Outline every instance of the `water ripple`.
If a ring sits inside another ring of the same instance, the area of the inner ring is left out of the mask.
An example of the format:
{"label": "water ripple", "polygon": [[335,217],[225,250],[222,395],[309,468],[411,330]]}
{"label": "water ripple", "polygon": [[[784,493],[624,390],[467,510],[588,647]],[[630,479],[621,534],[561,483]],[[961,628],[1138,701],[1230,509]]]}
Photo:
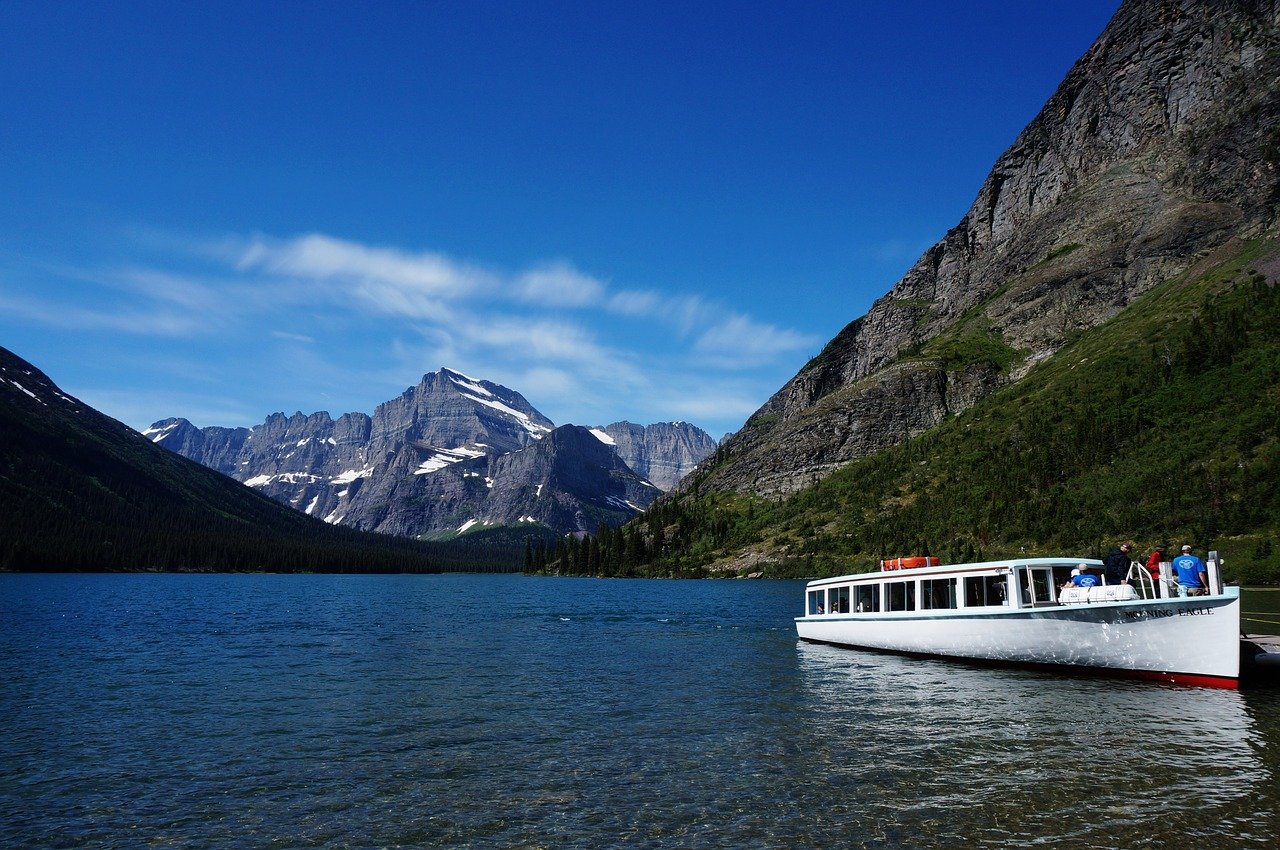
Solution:
{"label": "water ripple", "polygon": [[711,847],[968,847],[1051,844],[1057,847],[1167,846],[1273,847],[1277,836],[1280,694],[1210,691],[977,668],[798,644],[790,623],[801,596],[794,582],[654,582],[532,579],[513,576],[136,576],[0,576],[0,708],[8,726],[0,741],[0,845],[7,847]]}

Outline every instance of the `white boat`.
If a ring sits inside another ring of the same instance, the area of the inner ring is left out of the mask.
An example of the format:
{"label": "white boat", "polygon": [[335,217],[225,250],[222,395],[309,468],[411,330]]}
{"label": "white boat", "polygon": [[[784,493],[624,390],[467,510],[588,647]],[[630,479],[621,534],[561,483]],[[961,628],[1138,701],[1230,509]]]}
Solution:
{"label": "white boat", "polygon": [[1102,573],[1102,561],[1080,558],[1028,558],[942,566],[933,559],[916,558],[883,563],[880,571],[811,581],[806,588],[804,615],[796,618],[797,635],[803,640],[860,648],[1009,665],[1075,669],[1202,686],[1237,688],[1241,678],[1240,588],[1221,586],[1216,559],[1210,559],[1210,594],[1179,598],[1135,564],[1131,583],[1090,588],[1068,587],[1073,569],[1081,565],[1094,574]]}

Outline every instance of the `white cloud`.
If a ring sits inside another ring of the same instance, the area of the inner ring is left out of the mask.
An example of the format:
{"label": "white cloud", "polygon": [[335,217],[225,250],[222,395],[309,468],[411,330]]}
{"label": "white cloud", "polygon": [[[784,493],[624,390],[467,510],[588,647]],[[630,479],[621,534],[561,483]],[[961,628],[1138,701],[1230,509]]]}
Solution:
{"label": "white cloud", "polygon": [[668,296],[657,292],[644,290],[625,290],[612,295],[607,302],[607,309],[613,314],[634,318],[648,318],[657,319],[675,328],[684,336],[717,315],[717,311],[700,297],[695,295]]}
{"label": "white cloud", "polygon": [[[746,391],[725,391],[712,387],[702,386],[686,395],[666,399],[665,408],[670,411],[670,416],[687,419],[695,423],[700,420],[711,419],[739,418],[744,419],[756,411],[761,406],[761,397],[757,394]],[[711,434],[714,438],[719,439],[721,434]]]}
{"label": "white cloud", "polygon": [[816,345],[818,341],[815,337],[757,322],[745,315],[734,314],[704,332],[697,340],[694,350],[710,356],[718,363],[727,368],[752,366],[771,361],[780,355],[808,348]]}
{"label": "white cloud", "polygon": [[476,321],[455,326],[455,330],[466,337],[467,343],[483,351],[504,351],[525,363],[533,364],[560,363],[573,365],[584,374],[611,374],[621,381],[633,381],[637,372],[627,358],[617,351],[600,344],[594,335],[579,325],[563,320],[503,317],[495,319],[482,318]]}
{"label": "white cloud", "polygon": [[235,260],[239,271],[262,271],[312,280],[356,284],[356,291],[376,303],[385,298],[387,312],[398,312],[403,306],[435,303],[439,300],[477,295],[492,289],[495,282],[494,276],[481,269],[456,262],[442,254],[427,252],[414,253],[392,248],[372,247],[319,234],[311,234],[280,242],[261,236],[254,237]]}
{"label": "white cloud", "polygon": [[100,309],[78,307],[50,302],[40,302],[23,299],[0,298],[0,311],[7,313],[9,318],[17,318],[64,330],[85,331],[96,330],[121,332],[126,334],[177,337],[192,336],[212,331],[211,324],[193,313],[169,308],[153,309],[120,308]]}
{"label": "white cloud", "polygon": [[605,292],[605,285],[596,279],[577,271],[571,265],[562,262],[533,269],[518,276],[513,283],[512,291],[519,299],[532,304],[549,307],[585,307],[594,305],[601,301]]}
{"label": "white cloud", "polygon": [[[197,241],[148,232],[140,258],[122,269],[43,269],[43,288],[6,297],[0,285],[0,310],[18,319],[73,331],[89,329],[123,334],[200,338],[202,358],[220,357],[227,375],[253,376],[254,407],[284,403],[369,410],[392,391],[443,365],[500,382],[520,391],[555,420],[599,425],[625,418],[644,422],[676,418],[717,422],[749,415],[786,376],[761,376],[819,342],[810,336],[750,317],[695,293],[656,289],[620,289],[563,261],[533,264],[514,272],[498,272],[436,253],[371,246],[316,233],[282,239],[262,235]],[[202,406],[187,398],[155,412],[181,415]],[[123,400],[113,399],[115,409],[128,409]],[[234,389],[251,397],[244,383]],[[131,422],[144,414],[130,409]]]}
{"label": "white cloud", "polygon": [[534,368],[521,373],[517,379],[520,392],[530,398],[553,397],[566,399],[582,395],[585,391],[576,373],[564,369],[548,368]]}
{"label": "white cloud", "polygon": [[663,301],[662,297],[657,293],[652,291],[621,291],[610,297],[607,303],[607,310],[619,315],[642,318],[652,316],[657,314]]}
{"label": "white cloud", "polygon": [[316,340],[312,336],[277,330],[271,332],[272,337],[291,342],[296,342],[309,344],[313,344]]}

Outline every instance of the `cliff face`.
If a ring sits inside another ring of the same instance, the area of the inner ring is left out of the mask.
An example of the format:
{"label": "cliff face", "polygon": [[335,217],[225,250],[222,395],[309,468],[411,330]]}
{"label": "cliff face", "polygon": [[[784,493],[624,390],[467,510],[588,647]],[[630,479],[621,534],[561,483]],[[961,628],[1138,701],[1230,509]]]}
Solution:
{"label": "cliff face", "polygon": [[725,443],[715,469],[693,477],[702,486],[777,494],[791,493],[842,465],[938,424],[1009,381],[1016,381],[1078,331],[1109,321],[1140,295],[1232,239],[1253,237],[1274,228],[1280,191],[1280,1],[1260,0],[1225,3],[1158,0],[1127,1],[1036,117],[995,164],[968,213],[863,317],[851,323]]}
{"label": "cliff face", "polygon": [[704,459],[716,450],[716,442],[705,431],[687,422],[657,423],[645,426],[623,421],[592,430],[602,441],[612,445],[628,467],[664,491],[671,490]]}
{"label": "cliff face", "polygon": [[[328,413],[272,415],[255,428],[197,428],[183,418],[159,421],[142,433],[154,442],[230,476],[302,512],[332,523],[401,536],[444,536],[482,527],[536,525],[562,532],[595,531],[601,522],[617,526],[647,506],[662,490],[644,478],[650,469],[670,486],[715,447],[705,432],[685,423],[643,427],[622,423],[591,431],[574,426],[556,427],[516,391],[443,368],[376,409],[372,416],[350,412],[334,420]],[[633,462],[646,471],[638,474],[628,467]]]}

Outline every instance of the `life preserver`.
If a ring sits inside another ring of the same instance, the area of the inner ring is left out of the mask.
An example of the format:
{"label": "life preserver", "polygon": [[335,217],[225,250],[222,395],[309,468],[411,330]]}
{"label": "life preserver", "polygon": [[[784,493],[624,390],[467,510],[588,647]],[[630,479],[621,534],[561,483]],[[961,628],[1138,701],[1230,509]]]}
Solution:
{"label": "life preserver", "polygon": [[933,556],[912,556],[881,560],[881,569],[885,571],[939,566],[941,562],[940,558]]}

